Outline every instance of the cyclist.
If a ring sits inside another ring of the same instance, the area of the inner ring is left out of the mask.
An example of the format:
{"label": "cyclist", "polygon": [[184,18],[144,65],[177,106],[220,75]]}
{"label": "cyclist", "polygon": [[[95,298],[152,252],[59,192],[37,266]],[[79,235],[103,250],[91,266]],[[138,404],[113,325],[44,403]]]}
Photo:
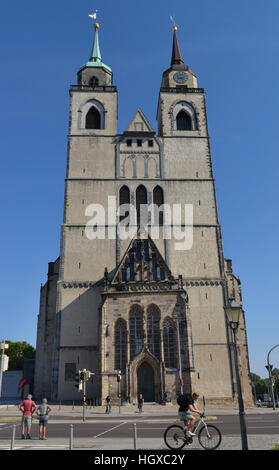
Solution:
{"label": "cyclist", "polygon": [[196,418],[191,413],[197,413],[202,417],[204,413],[197,408],[194,402],[198,399],[199,395],[196,391],[192,395],[188,394],[182,394],[178,396],[177,401],[179,405],[178,416],[179,414],[180,419],[184,421],[186,433],[187,436],[190,437],[194,436],[195,434],[191,432],[191,430],[196,422]]}

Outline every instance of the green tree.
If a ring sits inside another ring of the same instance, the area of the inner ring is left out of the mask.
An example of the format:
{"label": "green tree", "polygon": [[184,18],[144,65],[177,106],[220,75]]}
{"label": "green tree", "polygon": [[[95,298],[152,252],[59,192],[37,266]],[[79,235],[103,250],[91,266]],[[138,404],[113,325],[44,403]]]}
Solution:
{"label": "green tree", "polygon": [[9,348],[5,350],[5,354],[9,357],[9,365],[8,370],[23,370],[23,363],[24,359],[31,359],[35,358],[35,350],[32,345],[31,345],[26,342],[12,342],[8,340],[6,342],[9,346]]}
{"label": "green tree", "polygon": [[264,394],[268,393],[269,387],[268,383],[268,379],[262,379],[259,375],[252,373],[251,372],[250,376],[252,384],[255,386],[255,391],[258,399],[260,398],[262,401],[264,397]]}
{"label": "green tree", "polygon": [[274,384],[274,389],[278,394],[279,392],[279,370],[278,368],[274,368],[272,372],[272,376],[273,375],[275,379]]}

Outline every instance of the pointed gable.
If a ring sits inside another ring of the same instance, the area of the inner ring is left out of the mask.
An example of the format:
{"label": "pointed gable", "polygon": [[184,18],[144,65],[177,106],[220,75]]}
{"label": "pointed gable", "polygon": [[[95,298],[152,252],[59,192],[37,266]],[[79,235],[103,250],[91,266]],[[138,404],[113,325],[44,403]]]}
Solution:
{"label": "pointed gable", "polygon": [[175,282],[175,280],[165,261],[161,255],[157,247],[150,237],[146,233],[146,238],[140,238],[140,228],[135,237],[131,242],[123,257],[111,283],[112,285],[126,283],[147,283],[162,282],[166,281],[171,282]]}
{"label": "pointed gable", "polygon": [[130,132],[137,133],[143,133],[141,132],[148,133],[155,133],[155,132],[140,108],[136,111],[136,112],[125,131],[125,133],[132,133]]}

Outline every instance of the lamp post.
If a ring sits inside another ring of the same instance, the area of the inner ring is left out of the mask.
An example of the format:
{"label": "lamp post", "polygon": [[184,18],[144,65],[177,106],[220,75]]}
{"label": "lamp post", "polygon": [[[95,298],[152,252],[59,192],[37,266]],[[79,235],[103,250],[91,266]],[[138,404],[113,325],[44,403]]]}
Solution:
{"label": "lamp post", "polygon": [[270,387],[272,395],[273,406],[273,410],[275,410],[275,402],[274,391],[272,377],[271,371],[273,366],[269,363],[269,357],[272,350],[279,346],[279,343],[269,350],[267,357],[267,365],[266,367],[268,371],[269,375]]}
{"label": "lamp post", "polygon": [[0,401],[1,403],[2,387],[2,383],[4,368],[5,348],[6,349],[8,349],[9,345],[3,341],[1,342],[0,343],[1,354],[0,365]]}
{"label": "lamp post", "polygon": [[239,414],[241,434],[242,446],[242,450],[248,450],[247,433],[245,417],[245,413],[241,386],[240,377],[239,362],[237,348],[236,340],[236,336],[238,328],[241,311],[241,306],[233,300],[225,309],[228,321],[233,334],[233,342],[235,362],[235,367],[237,383],[238,404],[239,408]]}

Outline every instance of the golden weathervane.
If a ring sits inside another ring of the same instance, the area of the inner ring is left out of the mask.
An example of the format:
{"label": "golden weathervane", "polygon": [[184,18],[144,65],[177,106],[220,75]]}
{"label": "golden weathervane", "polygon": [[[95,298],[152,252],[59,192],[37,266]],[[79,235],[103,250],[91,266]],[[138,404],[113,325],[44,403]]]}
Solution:
{"label": "golden weathervane", "polygon": [[[87,15],[93,19],[97,20],[97,14],[98,10],[95,10],[95,12],[91,14]],[[94,24],[95,29],[98,29],[99,27],[99,23],[96,21]]]}

